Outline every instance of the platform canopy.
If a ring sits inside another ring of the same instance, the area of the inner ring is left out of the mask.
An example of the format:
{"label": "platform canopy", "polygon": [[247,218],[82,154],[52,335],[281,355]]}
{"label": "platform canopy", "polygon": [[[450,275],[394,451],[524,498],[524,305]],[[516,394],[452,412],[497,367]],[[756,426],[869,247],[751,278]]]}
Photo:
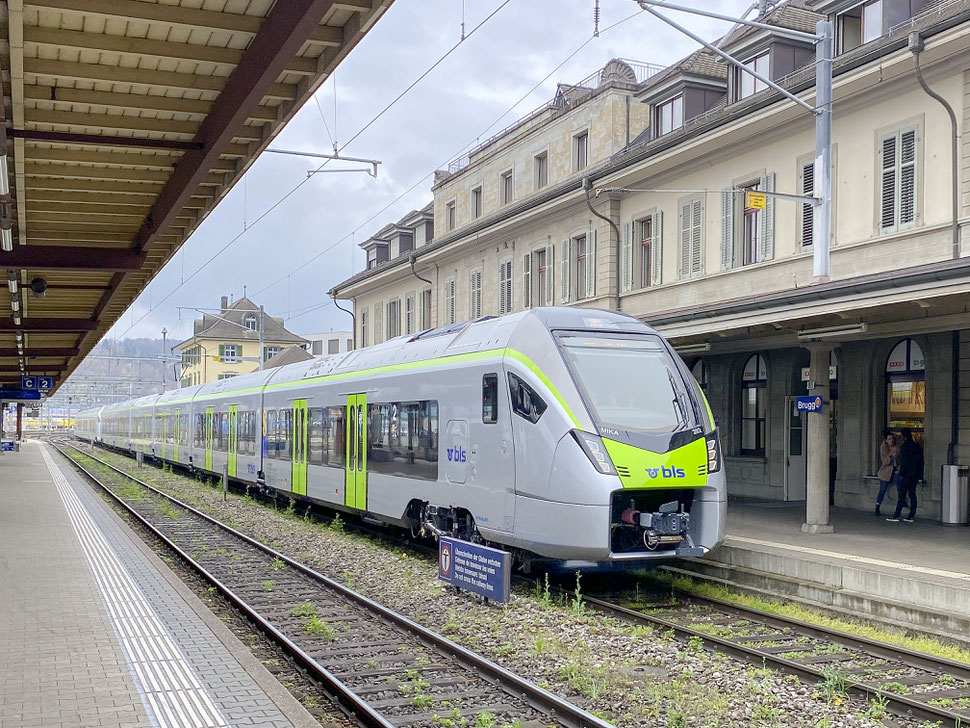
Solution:
{"label": "platform canopy", "polygon": [[19,383],[21,374],[54,376],[58,385],[89,352],[302,105],[394,0],[10,0],[0,5],[0,69],[3,92],[0,146],[0,387]]}

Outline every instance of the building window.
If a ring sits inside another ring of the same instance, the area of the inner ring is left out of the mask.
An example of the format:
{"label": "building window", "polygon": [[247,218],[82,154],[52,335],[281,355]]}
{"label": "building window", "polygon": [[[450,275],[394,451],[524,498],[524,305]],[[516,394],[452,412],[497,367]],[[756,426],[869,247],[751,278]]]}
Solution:
{"label": "building window", "polygon": [[421,330],[426,330],[432,328],[432,293],[431,289],[425,289],[421,294],[420,324]]}
{"label": "building window", "polygon": [[700,274],[702,270],[703,220],[703,198],[696,198],[683,202],[680,206],[681,260],[680,270],[682,278],[689,278]]}
{"label": "building window", "polygon": [[[744,99],[767,88],[767,85],[746,71],[736,68],[735,73],[736,86],[735,84],[736,100]],[[755,72],[764,77],[769,77],[769,53],[766,51],[743,64],[745,68]]]}
{"label": "building window", "polygon": [[574,137],[574,162],[576,171],[584,169],[588,164],[588,131],[584,131]]}
{"label": "building window", "polygon": [[311,343],[311,349],[310,353],[315,356],[323,355],[323,344],[322,340],[313,340]]}
{"label": "building window", "polygon": [[400,299],[395,299],[387,303],[387,321],[386,332],[388,340],[396,337],[400,335]]}
{"label": "building window", "polygon": [[664,135],[682,127],[683,125],[683,95],[678,95],[673,98],[659,105],[657,111],[657,127],[660,135]]}
{"label": "building window", "polygon": [[759,262],[760,238],[762,230],[764,211],[756,207],[748,207],[748,192],[760,191],[760,182],[755,182],[742,186],[743,193],[738,196],[742,214],[741,219],[742,228],[741,232],[742,256],[743,264],[747,265]]}
{"label": "building window", "polygon": [[218,375],[218,380],[222,380],[229,379],[236,377],[237,375],[234,373],[226,372],[228,373],[223,373]]}
{"label": "building window", "polygon": [[512,259],[503,260],[499,265],[499,315],[504,315],[512,312]]}
{"label": "building window", "polygon": [[765,360],[761,354],[750,356],[742,372],[741,403],[741,454],[751,456],[765,456],[766,431],[767,375]]}
{"label": "building window", "polygon": [[362,348],[367,346],[367,312],[363,310],[360,314],[360,342]]}
{"label": "building window", "polygon": [[583,298],[586,296],[587,286],[587,239],[584,235],[573,239],[572,244],[575,251],[576,281],[576,299]]}
{"label": "building window", "polygon": [[[866,43],[876,40],[884,35],[887,29],[886,24],[887,19],[883,0],[872,0],[860,4],[838,15],[838,25],[837,23],[839,53],[845,53]],[[902,16],[895,17],[894,22],[898,22],[911,16],[910,3],[901,3],[902,7],[894,10],[895,14],[902,10]],[[918,7],[917,3],[912,5]]]}
{"label": "building window", "polygon": [[451,201],[446,204],[446,220],[447,230],[450,231],[455,229],[457,224],[456,209],[456,201]]}
{"label": "building window", "polygon": [[507,204],[513,201],[514,190],[513,187],[513,170],[509,170],[501,174],[500,179],[500,196],[501,204]]}
{"label": "building window", "polygon": [[405,302],[405,334],[410,335],[414,334],[414,307],[415,303],[414,294],[413,293],[406,295]]}
{"label": "building window", "polygon": [[264,361],[267,361],[278,354],[280,351],[280,346],[269,346],[264,348]]}
{"label": "building window", "polygon": [[240,349],[237,345],[221,344],[219,347],[219,355],[222,362],[232,363],[238,361],[237,356],[241,355]]}
{"label": "building window", "polygon": [[482,270],[478,269],[470,273],[469,306],[469,313],[470,319],[475,320],[481,318],[482,314],[483,274]]}
{"label": "building window", "polygon": [[545,249],[536,251],[533,255],[535,259],[536,283],[536,298],[535,305],[544,305],[547,301],[548,295],[549,275],[547,253]]}
{"label": "building window", "polygon": [[653,225],[653,217],[649,217],[639,222],[640,232],[640,243],[638,252],[639,258],[637,269],[639,287],[644,288],[649,287],[651,283],[653,259],[653,238],[654,234]]}
{"label": "building window", "polygon": [[245,326],[248,330],[252,330],[254,331],[258,329],[258,325],[257,316],[252,314],[248,314],[245,318]]}
{"label": "building window", "polygon": [[536,190],[543,188],[548,184],[548,155],[546,151],[534,157],[534,181]]}
{"label": "building window", "polygon": [[880,207],[880,232],[887,233],[911,227],[916,223],[917,212],[917,187],[918,137],[916,128],[909,128],[881,137],[878,152],[881,174],[881,180],[879,189]]}
{"label": "building window", "polygon": [[481,186],[478,186],[471,191],[471,206],[473,219],[477,219],[481,217],[483,213],[483,190]]}
{"label": "building window", "polygon": [[374,332],[374,345],[381,343],[384,340],[383,335],[383,303],[377,303],[374,308],[374,316],[373,320]]}
{"label": "building window", "polygon": [[333,355],[339,353],[340,343],[339,339],[330,339],[327,343],[328,355]]}
{"label": "building window", "polygon": [[887,427],[896,430],[907,428],[913,431],[914,439],[918,441],[922,440],[925,424],[925,361],[923,353],[918,343],[912,339],[904,339],[896,344],[888,357],[886,367],[886,401]]}
{"label": "building window", "polygon": [[445,280],[444,288],[445,300],[445,324],[455,323],[456,319],[456,282],[454,277],[450,277]]}

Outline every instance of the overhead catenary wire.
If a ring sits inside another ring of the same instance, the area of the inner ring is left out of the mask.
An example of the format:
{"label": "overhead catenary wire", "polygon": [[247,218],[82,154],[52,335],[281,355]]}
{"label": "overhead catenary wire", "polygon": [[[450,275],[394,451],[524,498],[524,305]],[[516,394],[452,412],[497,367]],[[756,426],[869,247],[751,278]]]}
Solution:
{"label": "overhead catenary wire", "polygon": [[[454,152],[449,157],[413,183],[402,193],[359,225],[354,230],[322,249],[288,273],[275,280],[258,291],[255,295],[259,295],[279,284],[295,273],[305,268],[370,224],[411,193],[423,182],[434,174],[434,170],[442,167],[455,156]],[[458,155],[473,146],[503,119],[547,81],[554,74],[579,53],[597,36],[593,36],[585,40],[573,51],[497,118],[473,139],[458,150]],[[605,33],[626,22],[640,15],[638,11],[600,30],[600,34]]]}
{"label": "overhead catenary wire", "polygon": [[[261,214],[255,218],[251,225],[232,238],[163,298],[150,308],[138,320],[133,320],[130,326],[116,338],[122,338],[155,309],[174,295],[178,290],[202,271],[248,232],[279,207],[313,178],[315,174],[309,174],[280,198]],[[428,68],[352,136],[343,146],[344,149],[361,135],[445,60],[466,40],[498,14],[512,0],[505,0],[499,6],[469,31],[465,38],[452,46]],[[314,171],[318,172],[332,160],[327,159]],[[335,114],[336,112],[336,90],[335,92]],[[334,123],[336,132],[336,117]]]}

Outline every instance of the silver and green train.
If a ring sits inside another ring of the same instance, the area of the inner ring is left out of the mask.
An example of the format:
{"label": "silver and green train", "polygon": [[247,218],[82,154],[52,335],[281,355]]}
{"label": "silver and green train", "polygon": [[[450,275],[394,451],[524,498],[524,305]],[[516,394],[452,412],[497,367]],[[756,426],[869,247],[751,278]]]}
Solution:
{"label": "silver and green train", "polygon": [[78,437],[247,483],[430,536],[447,535],[480,540],[512,550],[524,563],[538,558],[588,564],[704,555],[724,538],[726,490],[718,433],[703,392],[669,344],[652,328],[624,315],[587,309],[543,307],[516,314],[451,325],[363,349],[85,411],[77,416]]}

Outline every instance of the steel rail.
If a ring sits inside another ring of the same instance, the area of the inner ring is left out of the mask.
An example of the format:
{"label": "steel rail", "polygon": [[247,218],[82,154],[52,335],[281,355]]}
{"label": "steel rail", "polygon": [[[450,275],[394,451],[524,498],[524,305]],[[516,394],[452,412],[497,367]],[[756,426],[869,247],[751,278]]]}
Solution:
{"label": "steel rail", "polygon": [[[827,678],[821,670],[805,664],[698,630],[673,621],[625,607],[595,597],[583,596],[584,601],[601,612],[615,616],[628,621],[637,622],[673,631],[682,637],[699,639],[708,647],[758,665],[768,664],[783,671],[814,682],[822,682]],[[865,699],[878,695],[887,701],[887,709],[902,717],[911,717],[933,723],[939,721],[945,726],[951,725],[957,727],[967,724],[967,717],[943,708],[924,703],[907,696],[880,689],[874,686],[845,676],[845,682],[849,692]],[[895,657],[901,654],[914,654],[931,661],[937,658],[882,643],[874,643],[883,651]],[[826,630],[816,625],[805,625],[813,630],[824,634]],[[746,612],[745,608],[731,605],[742,613]],[[756,609],[747,614],[756,615]],[[851,635],[852,639],[865,640]],[[781,618],[777,618],[780,623],[785,621]]]}
{"label": "steel rail", "polygon": [[[511,693],[555,720],[573,728],[613,728],[610,724],[479,655],[335,581],[309,567],[225,524],[174,497],[69,443],[71,448],[114,472],[177,505],[268,555],[281,560],[299,572],[346,598],[363,609],[379,616],[490,680],[515,691]],[[266,626],[271,635],[285,642],[285,648],[295,650],[333,683],[353,697],[354,701],[383,722],[367,724],[389,728],[390,724],[347,688],[335,677],[265,620],[256,614],[257,623]],[[220,586],[215,578],[104,485],[84,467],[72,459],[55,445],[59,451],[137,518],[207,579]],[[242,599],[223,586],[219,587],[235,604],[243,605],[243,612],[255,614]]]}

